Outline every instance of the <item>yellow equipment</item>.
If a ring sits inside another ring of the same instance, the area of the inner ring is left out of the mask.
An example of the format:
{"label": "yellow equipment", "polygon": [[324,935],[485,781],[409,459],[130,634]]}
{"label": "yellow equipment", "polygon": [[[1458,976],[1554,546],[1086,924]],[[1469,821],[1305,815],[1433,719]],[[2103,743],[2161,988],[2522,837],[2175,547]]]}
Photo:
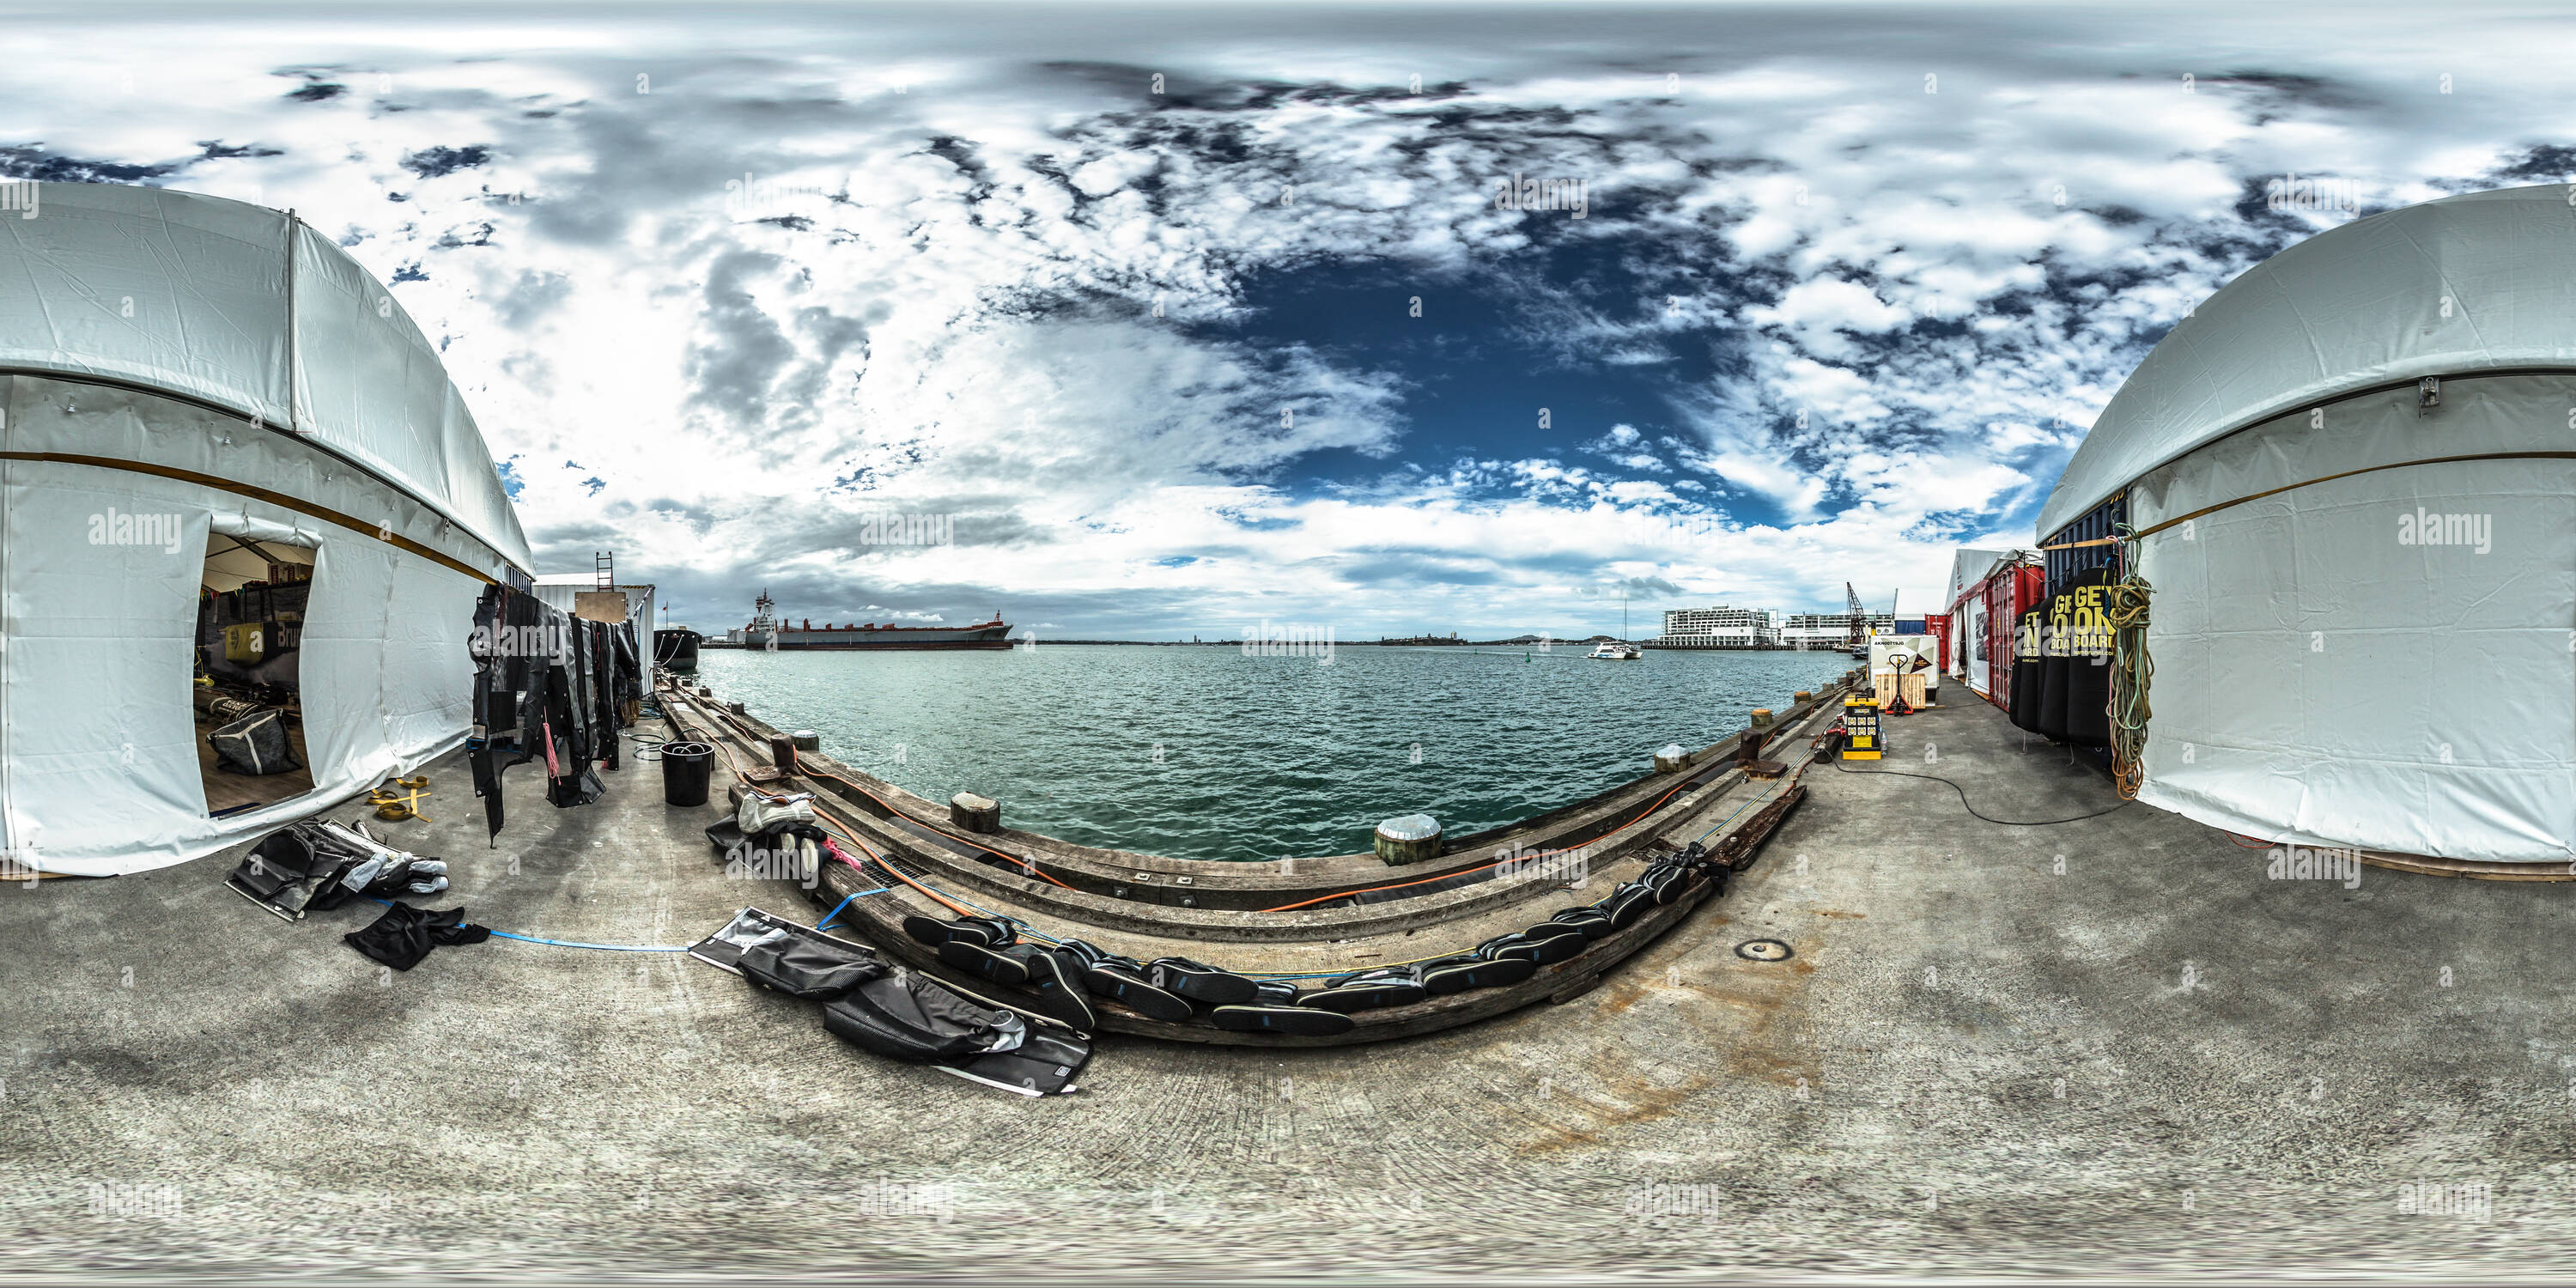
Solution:
{"label": "yellow equipment", "polygon": [[257,621],[223,627],[226,660],[235,665],[248,666],[257,664],[264,660],[263,625]]}
{"label": "yellow equipment", "polygon": [[372,791],[368,801],[380,819],[395,821],[416,818],[426,821],[426,817],[417,811],[417,803],[420,797],[429,793],[429,779],[425,774],[409,778],[397,778],[393,780],[394,786],[404,791],[379,788]]}
{"label": "yellow equipment", "polygon": [[1873,698],[1853,694],[1846,697],[1842,723],[1846,735],[1840,755],[1841,760],[1878,760],[1882,758],[1883,746],[1880,735],[1880,704]]}

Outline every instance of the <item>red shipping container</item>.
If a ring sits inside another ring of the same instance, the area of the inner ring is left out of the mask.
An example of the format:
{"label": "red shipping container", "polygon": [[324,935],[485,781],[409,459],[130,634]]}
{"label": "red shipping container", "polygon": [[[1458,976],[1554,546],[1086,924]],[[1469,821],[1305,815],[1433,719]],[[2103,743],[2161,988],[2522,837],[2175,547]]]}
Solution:
{"label": "red shipping container", "polygon": [[[2045,581],[2044,568],[2027,564],[2001,568],[1961,595],[1948,617],[1952,622],[1965,613],[1962,634],[1969,654],[1961,667],[1972,688],[1996,706],[2009,710],[2015,628],[2021,614],[2039,606]],[[1950,665],[1947,655],[1949,632],[1943,630],[1945,669]],[[1966,636],[1983,624],[1983,640]],[[1977,656],[1982,643],[1983,659]]]}

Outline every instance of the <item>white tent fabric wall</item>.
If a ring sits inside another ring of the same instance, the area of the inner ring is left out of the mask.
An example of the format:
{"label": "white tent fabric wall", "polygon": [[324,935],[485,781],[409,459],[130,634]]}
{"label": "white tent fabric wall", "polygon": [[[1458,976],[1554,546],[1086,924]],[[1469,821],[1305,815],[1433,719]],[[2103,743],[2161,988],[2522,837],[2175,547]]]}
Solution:
{"label": "white tent fabric wall", "polygon": [[[9,387],[5,424],[0,424],[0,448],[22,454],[44,454],[133,463],[215,479],[234,480],[368,520],[496,580],[507,566],[493,551],[409,495],[275,427],[259,428],[221,411],[141,391],[38,376],[0,376]],[[224,492],[208,502],[209,507],[225,507]]]}
{"label": "white tent fabric wall", "polygon": [[466,642],[481,584],[382,543],[364,539],[337,539],[323,542],[305,627],[303,667],[306,738],[318,789],[328,776],[358,789],[458,745],[470,722],[472,663]]}
{"label": "white tent fabric wall", "polygon": [[1945,601],[1945,612],[1954,612],[1961,599],[1984,580],[1998,562],[2011,558],[2015,552],[2008,550],[1989,550],[1962,547],[1954,553],[1953,568]]}
{"label": "white tent fabric wall", "polygon": [[[10,859],[47,871],[97,876],[146,870],[198,857],[344,800],[459,745],[469,727],[472,612],[481,587],[533,562],[485,444],[430,346],[379,285],[328,241],[275,212],[218,199],[129,186],[40,184],[36,218],[0,220],[0,587],[0,841]],[[314,580],[298,664],[312,792],[221,819],[208,818],[190,692],[198,594],[210,530],[315,546]],[[93,517],[150,515],[150,543],[92,540]]]}
{"label": "white tent fabric wall", "polygon": [[[189,703],[198,579],[214,514],[207,491],[178,481],[83,466],[12,460],[0,464],[8,520],[0,573],[8,599],[8,647],[0,652],[6,707],[0,761],[5,767],[5,839],[14,857],[46,871],[96,876],[147,870],[202,855],[354,795],[459,745],[469,722],[471,667],[465,639],[482,583],[362,534],[256,502],[248,503],[252,536],[299,532],[320,550],[301,656],[302,704],[314,793],[223,819],[208,818]],[[182,547],[89,544],[91,515],[179,515]],[[240,530],[243,511],[227,504],[221,521]]]}
{"label": "white tent fabric wall", "polygon": [[[13,857],[48,871],[123,871],[112,855],[172,848],[190,827],[208,831],[189,697],[200,571],[209,515],[202,504],[182,505],[183,487],[161,480],[47,463],[0,461],[0,496],[5,496],[5,553],[0,555],[7,606],[7,647],[0,650],[0,677],[5,693],[6,839]],[[90,543],[91,517],[115,514],[181,516],[178,546]]]}
{"label": "white tent fabric wall", "polygon": [[[2568,432],[2576,375],[2576,186],[2556,185],[2472,194],[2371,216],[2288,249],[2221,289],[2159,344],[2106,407],[2041,512],[2042,539],[2126,488],[2131,525],[2144,532],[2137,571],[2156,587],[2147,642],[2155,664],[2141,800],[2250,836],[2465,861],[2561,865],[2576,857],[2576,465]],[[2420,517],[2440,516],[2440,541],[2412,540]],[[2435,406],[2421,407],[2415,381],[2438,377]]]}
{"label": "white tent fabric wall", "polygon": [[0,222],[0,369],[95,377],[183,394],[304,435],[384,477],[522,568],[534,561],[478,430],[430,345],[397,302],[329,239],[274,210],[216,198],[132,185],[38,184],[35,218]]}
{"label": "white tent fabric wall", "polygon": [[1960,548],[1955,552],[1947,602],[1952,638],[1951,673],[1965,681],[1980,698],[1991,694],[1994,661],[1986,655],[1989,636],[1988,606],[1983,584],[1998,566],[2014,559],[2018,551]]}
{"label": "white tent fabric wall", "polygon": [[1981,696],[1988,692],[1990,684],[1986,659],[1977,655],[1977,646],[1985,639],[1981,597],[1970,603],[1970,592],[1976,591],[1997,563],[2012,558],[2013,551],[1959,548],[1955,554],[1943,611],[1950,616],[1950,674],[1964,680]]}
{"label": "white tent fabric wall", "polygon": [[2240,427],[2368,386],[2484,371],[2576,365],[2576,322],[2566,302],[2576,298],[2576,186],[2561,184],[2474,193],[2376,214],[2290,247],[2221,288],[2159,343],[2106,406],[2041,510],[2037,531],[2046,537],[2087,512],[2144,472]]}
{"label": "white tent fabric wall", "polygon": [[[2576,852],[2576,460],[2525,459],[2407,466],[2304,486],[2191,519],[2142,542],[2139,570],[2156,588],[2147,642],[2155,668],[2143,800],[2218,827],[2262,838],[2492,862],[2566,862]],[[2563,450],[2566,409],[2576,405],[2576,376],[2548,374],[2444,382],[2441,408],[2420,416],[2412,390],[2327,404],[2322,431],[2301,411],[2231,437],[2150,474],[2129,489],[2131,516],[2141,528],[2278,486],[2427,455]],[[2413,542],[2418,515],[2463,516],[2463,544]]]}
{"label": "white tent fabric wall", "polygon": [[1989,603],[1983,594],[1965,598],[1962,608],[1954,614],[1953,621],[1966,623],[1960,649],[1963,659],[1962,678],[1979,697],[1989,696],[1993,689],[1992,675],[1997,661],[1988,655],[1991,628]]}

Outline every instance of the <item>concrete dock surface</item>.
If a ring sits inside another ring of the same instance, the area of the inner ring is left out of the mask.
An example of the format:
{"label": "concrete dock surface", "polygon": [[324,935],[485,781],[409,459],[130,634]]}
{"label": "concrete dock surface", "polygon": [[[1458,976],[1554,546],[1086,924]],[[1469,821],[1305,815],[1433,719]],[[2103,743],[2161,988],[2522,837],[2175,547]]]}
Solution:
{"label": "concrete dock surface", "polygon": [[[1435,1036],[1368,1047],[1275,1052],[1104,1037],[1076,1095],[1032,1101],[865,1054],[824,1032],[819,1011],[682,956],[502,942],[439,949],[411,973],[388,973],[338,940],[379,913],[364,902],[288,925],[224,888],[237,852],[145,875],[0,889],[0,1277],[73,1272],[565,1276],[709,1274],[1028,1278],[1795,1277],[1838,1274],[2147,1277],[2213,1273],[2560,1277],[2576,1258],[2576,989],[2566,944],[2569,886],[2450,880],[2363,868],[2357,879],[2271,879],[2265,853],[2143,805],[2047,827],[1980,821],[2069,819],[2116,805],[2106,779],[1955,689],[1947,706],[1889,722],[1886,769],[1956,782],[1811,771],[1809,794],[1735,886],[1587,995]],[[686,946],[748,904],[811,919],[800,890],[727,877],[699,832],[718,812],[662,805],[658,766],[628,761],[599,805],[555,811],[528,767],[509,774],[510,826],[490,849],[461,757],[433,764],[427,821],[375,825],[390,842],[452,863],[454,890],[414,902],[517,933],[609,945]],[[1737,955],[1755,937],[1791,945],[1786,962]]]}

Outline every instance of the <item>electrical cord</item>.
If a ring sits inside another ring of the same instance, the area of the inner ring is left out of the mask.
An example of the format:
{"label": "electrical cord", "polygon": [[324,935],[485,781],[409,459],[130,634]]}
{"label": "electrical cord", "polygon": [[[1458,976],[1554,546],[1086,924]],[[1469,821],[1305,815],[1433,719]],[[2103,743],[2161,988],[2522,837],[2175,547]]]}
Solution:
{"label": "electrical cord", "polygon": [[1860,771],[1847,768],[1844,762],[1836,760],[1837,772],[1862,776],[1896,776],[1922,779],[1950,785],[1959,796],[1966,812],[1983,821],[2004,826],[2052,826],[2099,817],[2134,804],[2134,799],[2123,799],[2117,804],[2092,813],[2056,820],[2021,821],[1996,819],[1975,810],[1962,786],[1951,780],[1937,776],[1890,770]]}

